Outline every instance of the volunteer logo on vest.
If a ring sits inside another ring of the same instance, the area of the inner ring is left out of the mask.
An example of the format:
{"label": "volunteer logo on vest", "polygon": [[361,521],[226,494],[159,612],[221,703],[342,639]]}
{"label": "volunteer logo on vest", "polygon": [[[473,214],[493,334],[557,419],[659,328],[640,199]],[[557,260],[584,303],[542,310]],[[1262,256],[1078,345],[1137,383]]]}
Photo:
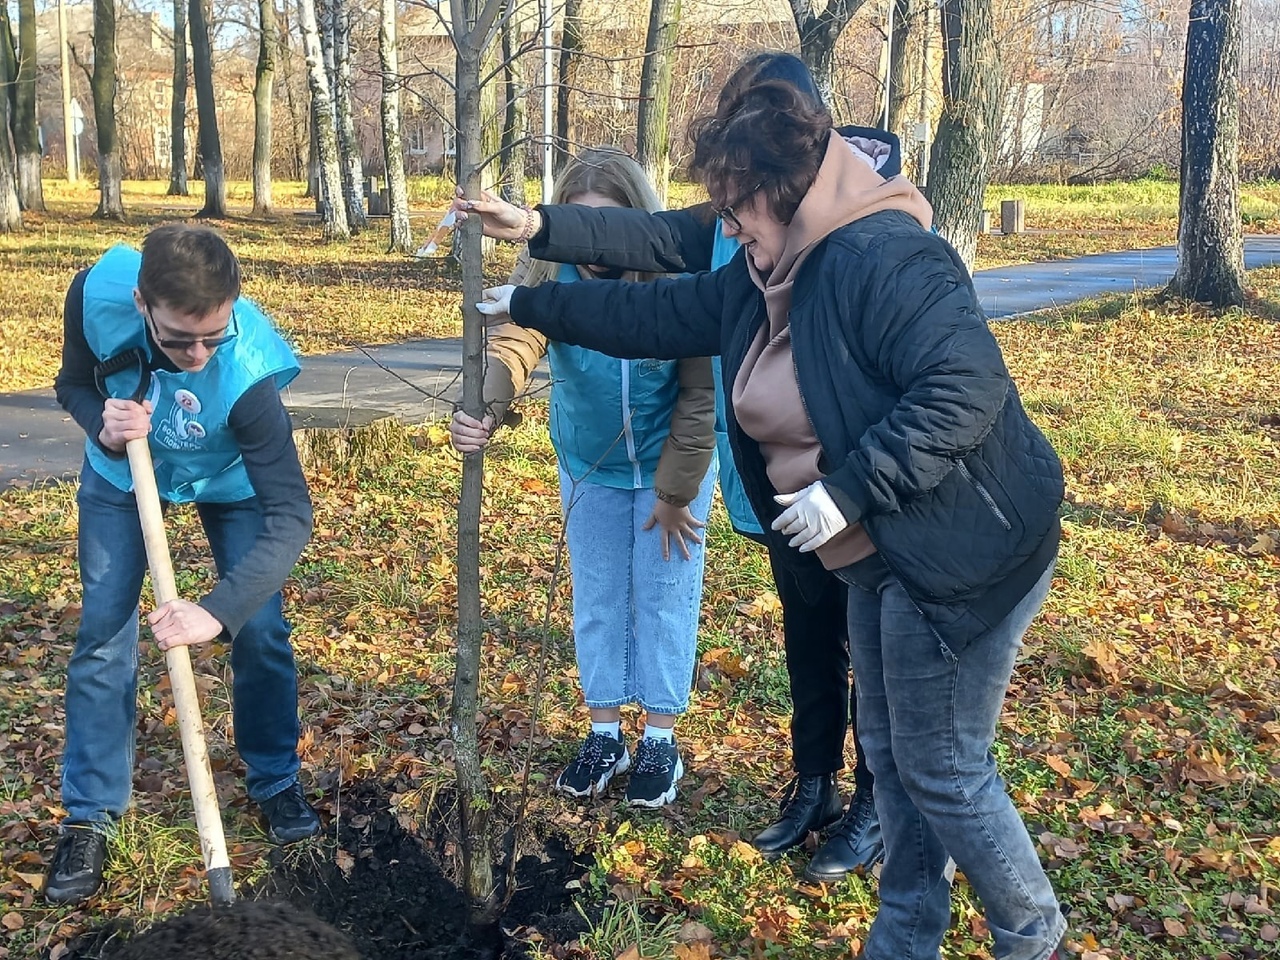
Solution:
{"label": "volunteer logo on vest", "polygon": [[[187,451],[200,449],[207,434],[205,427],[196,419],[202,408],[200,399],[189,389],[181,388],[174,391],[171,398],[161,397],[162,386],[153,372],[151,379],[150,398],[153,405],[153,432],[154,442],[169,449]],[[169,402],[173,405],[166,411],[163,406]]]}

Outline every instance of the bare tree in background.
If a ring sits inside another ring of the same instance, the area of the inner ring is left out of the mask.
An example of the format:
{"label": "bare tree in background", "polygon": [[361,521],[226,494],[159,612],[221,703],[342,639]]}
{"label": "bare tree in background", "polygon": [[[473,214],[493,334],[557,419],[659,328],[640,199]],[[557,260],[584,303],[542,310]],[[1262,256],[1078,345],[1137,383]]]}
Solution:
{"label": "bare tree in background", "polygon": [[252,165],[253,215],[264,216],[272,211],[272,100],[275,72],[275,56],[278,42],[275,0],[258,0],[259,14],[259,46],[254,88],[255,122]]}
{"label": "bare tree in background", "polygon": [[674,47],[678,38],[681,13],[681,0],[652,0],[645,46],[645,57],[641,74],[637,127],[637,158],[657,192],[662,205],[666,205],[670,168],[669,109]]}
{"label": "bare tree in background", "polygon": [[204,183],[205,202],[196,216],[225,219],[227,215],[225,178],[221,144],[218,128],[215,90],[213,86],[212,59],[207,0],[190,0],[189,19],[192,47],[192,61],[199,127],[198,145]]}
{"label": "bare tree in background", "polygon": [[1177,272],[1168,288],[1168,293],[1217,306],[1241,305],[1244,301],[1243,241],[1238,199],[1239,83],[1241,0],[1191,0],[1182,99],[1183,106],[1182,135],[1183,159],[1181,173]]}
{"label": "bare tree in background", "polygon": [[173,0],[174,30],[174,51],[170,122],[170,179],[167,194],[174,196],[189,196],[186,155],[186,108],[188,76],[187,38],[188,32],[186,0]]}
{"label": "bare tree in background", "polygon": [[975,257],[983,202],[1002,111],[1003,87],[999,55],[994,38],[991,0],[943,0],[942,25],[944,42],[943,83],[943,109],[931,153],[927,191],[939,232],[955,247],[970,270]]}
{"label": "bare tree in background", "polygon": [[116,105],[117,61],[115,45],[116,35],[116,14],[114,0],[94,0],[94,32],[93,41],[94,59],[91,79],[98,152],[99,204],[94,216],[100,219],[124,220],[124,211],[122,197],[122,172],[117,131]]}
{"label": "bare tree in background", "polygon": [[832,78],[837,40],[866,0],[828,0],[820,12],[815,10],[816,0],[789,0],[799,38],[800,55],[810,71],[825,103],[834,108]]}
{"label": "bare tree in background", "polygon": [[556,101],[556,126],[554,164],[557,172],[561,169],[574,152],[575,139],[571,108],[571,95],[576,82],[578,63],[584,48],[581,14],[581,0],[564,0],[562,40],[558,66]]}
{"label": "bare tree in background", "polygon": [[343,196],[333,109],[328,79],[316,16],[315,0],[298,0],[299,19],[310,86],[312,124],[319,162],[320,207],[324,234],[327,239],[348,239],[350,233]]}
{"label": "bare tree in background", "polygon": [[911,38],[918,35],[924,6],[931,0],[892,0],[894,11],[892,28],[888,43],[890,61],[888,67],[888,91],[889,97],[887,130],[901,136],[905,135],[905,119],[911,103],[918,95],[913,78],[918,75],[918,65],[913,62]]}
{"label": "bare tree in background", "polygon": [[6,2],[0,2],[0,233],[16,232],[23,228],[22,210],[18,195],[16,180],[16,162],[10,139],[10,117],[11,101],[9,92],[17,73],[17,64]]}
{"label": "bare tree in background", "polygon": [[528,112],[526,108],[528,89],[518,54],[522,21],[518,7],[519,0],[513,0],[511,9],[501,22],[502,96],[504,103],[504,115],[501,135],[499,185],[501,198],[516,205],[525,205],[525,181],[528,163]]}
{"label": "bare tree in background", "polygon": [[350,57],[350,40],[351,20],[348,0],[326,0],[331,8],[333,47],[333,75],[336,81],[333,93],[336,110],[337,134],[342,176],[343,196],[346,202],[349,227],[354,232],[364,229],[368,223],[363,194],[363,160],[355,129],[352,99]]}
{"label": "bare tree in background", "polygon": [[400,128],[400,84],[397,41],[396,0],[380,0],[379,47],[381,71],[381,126],[386,170],[390,224],[390,252],[412,253],[413,248],[408,206],[407,188]]}
{"label": "bare tree in background", "polygon": [[43,212],[45,208],[41,176],[42,154],[36,112],[36,25],[34,0],[18,0],[19,31],[19,54],[14,101],[13,135],[17,166],[17,188],[20,205],[26,210]]}

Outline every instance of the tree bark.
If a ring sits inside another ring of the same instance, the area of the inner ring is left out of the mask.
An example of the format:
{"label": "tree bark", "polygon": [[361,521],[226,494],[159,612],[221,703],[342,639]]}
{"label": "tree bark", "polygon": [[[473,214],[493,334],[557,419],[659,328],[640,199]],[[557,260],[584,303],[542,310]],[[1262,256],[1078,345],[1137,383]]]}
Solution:
{"label": "tree bark", "polygon": [[[291,178],[295,180],[303,179],[305,170],[308,175],[307,161],[303,154],[303,142],[302,131],[310,128],[300,114],[295,93],[295,76],[293,68],[293,54],[290,44],[291,29],[289,17],[289,7],[287,3],[281,8],[282,26],[277,35],[277,59],[283,69],[285,95],[289,114],[291,142],[290,144]],[[310,196],[310,181],[304,196]]]}
{"label": "tree bark", "polygon": [[408,206],[407,189],[399,114],[400,107],[396,9],[396,0],[381,0],[379,39],[379,48],[381,67],[381,121],[387,183],[390,220],[390,244],[388,252],[412,253],[413,247]]}
{"label": "tree bark", "polygon": [[[464,457],[458,519],[457,565],[458,639],[451,718],[462,837],[463,878],[470,905],[470,927],[477,936],[495,928],[498,908],[493,863],[492,797],[480,760],[476,715],[483,635],[480,600],[479,527],[483,480],[483,451]],[[457,0],[450,6],[456,50],[455,75],[455,112],[458,181],[468,197],[480,196],[484,158],[481,74],[486,57],[485,40],[505,2],[500,0]],[[475,305],[482,297],[484,278],[481,226],[474,216],[461,224],[455,235],[455,249],[462,268],[463,358],[462,410],[480,419],[484,415],[483,384],[485,326]]]}
{"label": "tree bark", "polygon": [[36,83],[37,70],[36,53],[36,26],[34,0],[18,0],[19,31],[19,53],[14,101],[13,135],[17,162],[17,188],[20,205],[26,210],[41,212],[45,211],[41,175],[42,154],[37,120]]}
{"label": "tree bark", "polygon": [[10,140],[11,98],[9,94],[17,73],[17,65],[7,7],[7,3],[0,3],[0,233],[16,232],[23,228],[22,208],[17,191],[15,157]]}
{"label": "tree bark", "polygon": [[316,17],[315,0],[298,0],[299,17],[312,101],[312,121],[319,159],[320,204],[324,236],[328,239],[347,239],[350,234],[343,197],[334,118],[328,80]]}
{"label": "tree bark", "polygon": [[931,152],[927,195],[933,207],[936,226],[940,234],[953,245],[971,271],[975,256],[983,202],[1001,117],[1004,84],[994,35],[991,0],[943,0],[943,108]]}
{"label": "tree bark", "polygon": [[814,0],[789,0],[799,38],[801,58],[810,71],[823,101],[834,113],[833,90],[833,74],[835,46],[840,35],[866,0],[829,0],[821,13],[814,13]]}
{"label": "tree bark", "polygon": [[511,203],[522,206],[526,203],[525,184],[529,150],[526,99],[528,91],[523,79],[522,66],[515,60],[520,41],[521,20],[513,10],[501,23],[501,47],[503,82],[504,119],[501,137],[501,167],[499,175],[499,185],[502,198]]}
{"label": "tree bark", "polygon": [[258,59],[255,75],[254,97],[255,109],[255,127],[252,163],[253,215],[266,216],[272,212],[272,97],[274,85],[276,51],[278,43],[275,0],[259,0],[259,21],[260,31]]}
{"label": "tree bark", "polygon": [[334,49],[334,75],[336,79],[335,97],[338,141],[342,174],[343,194],[347,207],[348,224],[354,233],[364,228],[368,223],[363,194],[363,168],[362,155],[356,135],[351,97],[350,58],[350,12],[346,0],[331,0],[332,6]]}
{"label": "tree bark", "polygon": [[189,196],[186,154],[186,131],[188,68],[187,45],[188,32],[186,0],[173,0],[174,28],[174,62],[170,118],[171,134],[170,162],[171,166],[170,180],[167,194],[174,196]]}
{"label": "tree bark", "polygon": [[584,48],[583,27],[580,11],[581,0],[564,0],[563,26],[561,48],[558,66],[558,79],[556,97],[556,129],[554,147],[554,167],[558,173],[574,153],[576,140],[571,111],[571,95],[577,78],[578,58]]}
{"label": "tree bark", "polygon": [[1239,211],[1239,75],[1241,36],[1241,0],[1191,0],[1182,97],[1182,154],[1177,269],[1167,293],[1220,307],[1244,304],[1243,236]]}
{"label": "tree bark", "polygon": [[198,142],[204,182],[205,197],[204,204],[196,216],[223,219],[227,217],[225,174],[217,118],[216,103],[212,71],[212,56],[207,5],[210,0],[190,0],[189,20],[192,43],[192,61],[199,127]]}
{"label": "tree bark", "polygon": [[114,0],[94,0],[94,61],[91,80],[98,150],[98,171],[100,198],[95,218],[111,220],[123,220],[125,215],[122,198],[122,173],[116,125],[115,97],[117,81],[116,34],[116,17]]}
{"label": "tree bark", "polygon": [[652,0],[640,84],[637,129],[637,158],[657,192],[662,205],[666,205],[670,160],[668,118],[674,47],[678,37],[681,12],[681,0]]}
{"label": "tree bark", "polygon": [[913,92],[909,87],[909,79],[916,74],[908,60],[909,40],[916,31],[916,26],[921,10],[921,5],[929,0],[894,0],[894,23],[889,41],[890,59],[888,75],[889,79],[888,130],[897,134],[905,140],[905,118]]}

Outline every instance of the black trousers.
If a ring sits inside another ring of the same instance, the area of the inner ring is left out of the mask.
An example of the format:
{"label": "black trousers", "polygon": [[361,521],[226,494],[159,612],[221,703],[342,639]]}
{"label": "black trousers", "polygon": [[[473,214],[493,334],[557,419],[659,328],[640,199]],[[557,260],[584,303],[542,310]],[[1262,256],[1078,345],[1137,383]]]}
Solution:
{"label": "black trousers", "polygon": [[795,579],[770,549],[770,562],[783,612],[784,646],[793,705],[791,728],[794,769],[799,776],[814,776],[835,773],[845,766],[845,733],[852,724],[858,760],[853,771],[858,789],[870,789],[874,779],[862,758],[862,749],[857,737],[856,698],[849,672],[847,586],[833,574],[815,603],[806,602]]}

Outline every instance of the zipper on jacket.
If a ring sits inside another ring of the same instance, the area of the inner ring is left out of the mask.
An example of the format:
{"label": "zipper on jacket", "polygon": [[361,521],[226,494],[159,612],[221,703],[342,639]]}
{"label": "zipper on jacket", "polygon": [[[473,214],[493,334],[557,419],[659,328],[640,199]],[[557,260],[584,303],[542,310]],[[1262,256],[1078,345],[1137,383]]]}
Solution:
{"label": "zipper on jacket", "polygon": [[958,459],[954,461],[959,472],[974,488],[994,515],[1007,530],[1011,530],[1012,526],[1006,515],[1001,510],[990,493],[984,485],[972,475],[963,460]]}
{"label": "zipper on jacket", "polygon": [[632,466],[634,487],[638,489],[643,486],[642,475],[637,457],[634,434],[632,428],[632,413],[630,403],[630,360],[619,360],[621,368],[621,397],[623,430],[628,458]]}

